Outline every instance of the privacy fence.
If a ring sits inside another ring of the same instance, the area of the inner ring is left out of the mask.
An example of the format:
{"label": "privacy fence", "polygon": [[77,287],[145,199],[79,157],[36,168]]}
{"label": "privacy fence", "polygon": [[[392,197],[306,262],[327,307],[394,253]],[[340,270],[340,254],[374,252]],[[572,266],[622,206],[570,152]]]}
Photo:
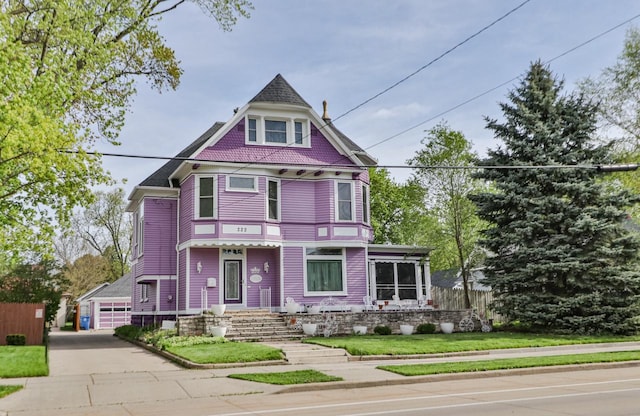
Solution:
{"label": "privacy fence", "polygon": [[26,345],[39,345],[43,344],[43,340],[45,328],[45,305],[41,303],[40,304],[26,303],[0,303],[0,345],[6,345],[6,336],[10,334],[22,334],[26,336]]}
{"label": "privacy fence", "polygon": [[[434,305],[438,305],[438,309],[449,310],[454,310],[465,309],[464,293],[464,289],[458,289],[435,287],[431,287],[431,294]],[[491,310],[490,306],[493,299],[492,291],[469,290],[469,295],[472,307],[481,315],[488,319],[492,319],[496,322],[502,321],[502,317]]]}

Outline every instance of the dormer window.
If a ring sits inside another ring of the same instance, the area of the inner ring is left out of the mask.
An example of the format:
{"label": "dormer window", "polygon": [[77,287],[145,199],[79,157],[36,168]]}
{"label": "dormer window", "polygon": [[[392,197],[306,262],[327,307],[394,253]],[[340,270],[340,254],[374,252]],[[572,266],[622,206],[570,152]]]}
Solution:
{"label": "dormer window", "polygon": [[261,115],[251,116],[246,117],[245,140],[247,144],[282,146],[309,147],[310,143],[309,132],[310,132],[309,121],[305,119],[291,118],[286,117]]}

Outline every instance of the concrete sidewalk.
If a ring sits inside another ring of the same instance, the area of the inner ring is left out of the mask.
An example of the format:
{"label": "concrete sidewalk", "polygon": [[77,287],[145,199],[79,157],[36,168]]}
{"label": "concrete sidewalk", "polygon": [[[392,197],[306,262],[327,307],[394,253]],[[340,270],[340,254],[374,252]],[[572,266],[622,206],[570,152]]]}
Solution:
{"label": "concrete sidewalk", "polygon": [[[50,362],[51,372],[50,377],[19,379],[0,379],[0,384],[22,384],[26,388],[0,400],[0,415],[39,415],[145,415],[208,414],[203,409],[219,409],[230,396],[246,395],[248,400],[255,400],[259,395],[317,390],[354,388],[492,376],[501,372],[417,377],[406,377],[376,369],[381,364],[400,364],[471,360],[539,355],[551,355],[611,351],[635,350],[640,348],[640,343],[603,344],[563,347],[491,351],[477,355],[419,358],[399,360],[379,359],[338,363],[319,363],[195,370],[186,370],[150,352],[112,336],[110,332],[90,333],[53,333],[51,337]],[[232,379],[226,376],[235,373],[292,371],[302,369],[313,369],[345,379],[340,382],[293,386],[278,386]],[[563,371],[557,368],[527,369],[527,373],[547,371]],[[611,364],[607,366],[628,366],[633,364]]]}

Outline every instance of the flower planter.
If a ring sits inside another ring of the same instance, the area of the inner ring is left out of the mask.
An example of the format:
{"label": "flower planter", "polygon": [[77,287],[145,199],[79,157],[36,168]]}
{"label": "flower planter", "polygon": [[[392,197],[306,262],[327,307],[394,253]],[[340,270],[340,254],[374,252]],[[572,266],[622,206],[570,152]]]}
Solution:
{"label": "flower planter", "polygon": [[353,329],[353,333],[356,335],[365,335],[367,332],[367,327],[365,326],[358,325],[354,325],[352,329]]}
{"label": "flower planter", "polygon": [[306,324],[302,324],[302,327],[304,334],[313,336],[314,335],[316,334],[317,326],[317,324],[313,323],[304,323]]}
{"label": "flower planter", "polygon": [[226,309],[226,305],[224,304],[215,304],[210,306],[212,311],[215,316],[222,316],[224,313]]}
{"label": "flower planter", "polygon": [[450,322],[446,322],[444,323],[440,323],[440,329],[442,333],[449,334],[453,332],[454,327],[454,323]]}
{"label": "flower planter", "polygon": [[413,334],[414,326],[412,325],[400,325],[400,330],[402,335],[409,335]]}
{"label": "flower planter", "polygon": [[213,326],[215,327],[211,327],[211,334],[215,337],[225,337],[227,331],[227,327]]}
{"label": "flower planter", "polygon": [[299,308],[299,304],[297,303],[287,303],[285,306],[288,314],[295,314],[297,313]]}

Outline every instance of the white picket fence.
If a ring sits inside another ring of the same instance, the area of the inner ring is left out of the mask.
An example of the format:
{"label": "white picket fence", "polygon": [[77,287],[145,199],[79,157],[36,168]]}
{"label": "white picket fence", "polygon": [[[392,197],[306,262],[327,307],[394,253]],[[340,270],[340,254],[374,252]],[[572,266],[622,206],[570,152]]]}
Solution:
{"label": "white picket fence", "polygon": [[[465,309],[464,290],[458,289],[435,287],[431,287],[431,295],[434,305],[438,305],[439,309],[446,310],[454,310]],[[501,322],[501,317],[490,309],[490,305],[493,300],[493,296],[491,291],[486,291],[470,290],[469,295],[472,307],[482,316],[488,319],[492,319],[496,322]]]}

